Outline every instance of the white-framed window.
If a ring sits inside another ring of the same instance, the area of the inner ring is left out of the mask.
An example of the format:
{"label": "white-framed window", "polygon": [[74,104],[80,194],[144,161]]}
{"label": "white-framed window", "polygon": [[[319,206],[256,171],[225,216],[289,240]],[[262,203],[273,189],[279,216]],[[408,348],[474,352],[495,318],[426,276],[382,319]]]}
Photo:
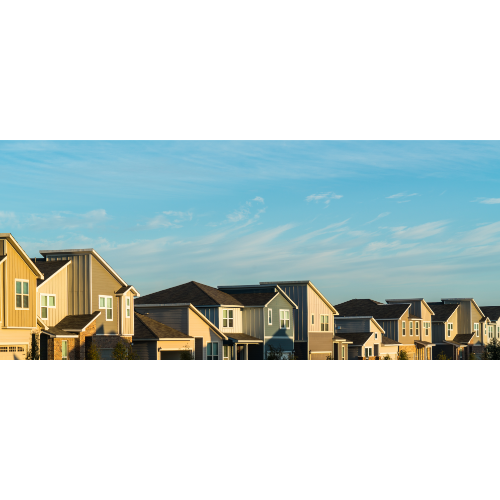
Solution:
{"label": "white-framed window", "polygon": [[412,336],[413,336],[413,321],[410,321],[409,324],[409,333],[410,331],[409,335]]}
{"label": "white-framed window", "polygon": [[314,325],[314,314],[312,314],[311,317],[311,324]]}
{"label": "white-framed window", "polygon": [[40,314],[40,318],[43,319],[48,319],[48,309],[54,309],[56,306],[56,295],[48,294],[41,294],[40,297],[40,308],[41,306]]}
{"label": "white-framed window", "polygon": [[126,318],[130,318],[131,311],[130,304],[130,297],[126,297]]}
{"label": "white-framed window", "polygon": [[268,325],[272,325],[272,309],[268,309]]}
{"label": "white-framed window", "polygon": [[402,335],[405,336],[406,334],[406,322],[404,321],[402,321]]}
{"label": "white-framed window", "polygon": [[375,339],[378,339],[378,333],[375,333]]}
{"label": "white-framed window", "polygon": [[68,341],[66,340],[62,340],[61,343],[62,356],[62,360],[68,360]]}
{"label": "white-framed window", "polygon": [[474,330],[476,334],[476,337],[479,337],[479,323],[474,323]]}
{"label": "white-framed window", "polygon": [[365,347],[365,357],[367,358],[372,357],[372,347]]}
{"label": "white-framed window", "polygon": [[16,296],[15,309],[29,309],[29,281],[27,280],[15,279],[15,294]]}
{"label": "white-framed window", "polygon": [[420,332],[419,331],[419,322],[415,322],[415,336],[418,337],[419,337]]}
{"label": "white-framed window", "polygon": [[233,311],[232,309],[223,309],[223,327],[227,327],[232,328],[234,324]]}
{"label": "white-framed window", "polygon": [[104,309],[105,311],[105,317],[106,321],[112,321],[113,319],[113,297],[111,296],[99,296],[99,309]]}
{"label": "white-framed window", "polygon": [[488,336],[489,338],[493,338],[494,334],[493,336],[493,326],[488,326]]}
{"label": "white-framed window", "polygon": [[427,336],[429,335],[429,331],[431,328],[431,323],[429,322],[424,322],[423,324],[423,328],[425,331],[425,335]]}
{"label": "white-framed window", "polygon": [[230,358],[230,352],[229,347],[228,345],[224,345],[223,348],[223,360],[229,360]]}
{"label": "white-framed window", "polygon": [[280,310],[280,329],[289,329],[290,327],[290,311],[288,310]]}
{"label": "white-framed window", "polygon": [[207,360],[218,360],[218,342],[208,342],[207,345]]}
{"label": "white-framed window", "polygon": [[321,331],[329,331],[329,315],[320,315],[321,329]]}
{"label": "white-framed window", "polygon": [[447,336],[450,337],[451,337],[451,335],[453,331],[453,323],[447,323]]}

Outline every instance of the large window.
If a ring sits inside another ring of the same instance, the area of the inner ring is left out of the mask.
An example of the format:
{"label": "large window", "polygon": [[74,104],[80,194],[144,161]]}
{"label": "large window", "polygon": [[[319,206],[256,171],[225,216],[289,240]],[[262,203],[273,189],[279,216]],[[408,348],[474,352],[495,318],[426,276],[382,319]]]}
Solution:
{"label": "large window", "polygon": [[365,358],[367,358],[372,357],[372,347],[365,347]]}
{"label": "large window", "polygon": [[130,318],[130,313],[131,309],[130,306],[130,297],[127,297],[126,300],[126,318]]}
{"label": "large window", "polygon": [[424,322],[423,325],[423,327],[425,331],[425,335],[428,336],[431,328],[431,323],[429,322]]}
{"label": "large window", "polygon": [[329,316],[327,315],[320,315],[321,327],[321,331],[329,331]]}
{"label": "large window", "polygon": [[16,309],[29,309],[29,280],[15,280],[16,304]]}
{"label": "large window", "polygon": [[208,343],[207,344],[207,360],[218,360],[218,345],[220,345],[216,342],[210,342]]}
{"label": "large window", "polygon": [[42,294],[40,297],[41,310],[40,315],[41,319],[48,319],[48,309],[51,308],[55,308],[56,306],[56,296],[54,295]]}
{"label": "large window", "polygon": [[105,313],[106,321],[112,321],[113,319],[113,297],[109,296],[99,296],[99,309],[104,309]]}
{"label": "large window", "polygon": [[224,309],[223,312],[223,327],[227,327],[232,328],[234,323],[233,320],[233,310],[229,309]]}
{"label": "large window", "polygon": [[493,338],[493,326],[488,326],[488,336],[489,338]]}
{"label": "large window", "polygon": [[290,327],[290,311],[288,310],[280,310],[280,329],[289,329]]}
{"label": "large window", "polygon": [[479,323],[474,323],[474,330],[476,334],[476,337],[479,337]]}
{"label": "large window", "polygon": [[268,309],[268,325],[272,325],[272,309]]}
{"label": "large window", "polygon": [[453,325],[452,323],[448,323],[447,326],[447,336],[450,337],[451,337],[451,335],[453,331]]}
{"label": "large window", "polygon": [[415,333],[416,337],[419,337],[420,332],[419,331],[419,322],[415,322]]}
{"label": "large window", "polygon": [[413,336],[413,321],[410,321],[409,324],[409,333],[410,331],[409,335],[412,336]]}
{"label": "large window", "polygon": [[406,322],[404,321],[402,321],[402,335],[405,336],[406,334]]}
{"label": "large window", "polygon": [[62,347],[61,345],[62,351],[62,360],[68,360],[68,341],[66,340],[62,340]]}

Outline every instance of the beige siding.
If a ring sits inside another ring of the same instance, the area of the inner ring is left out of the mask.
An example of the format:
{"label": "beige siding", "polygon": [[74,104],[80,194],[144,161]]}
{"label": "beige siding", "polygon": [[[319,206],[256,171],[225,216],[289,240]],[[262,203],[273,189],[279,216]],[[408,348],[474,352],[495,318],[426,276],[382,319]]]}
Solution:
{"label": "beige siding", "polygon": [[171,350],[177,350],[181,351],[185,349],[191,350],[194,355],[194,339],[188,339],[184,340],[179,340],[157,341],[157,360],[161,360],[161,353],[160,349]]}
{"label": "beige siding", "polygon": [[[307,309],[308,313],[307,318],[308,332],[318,332],[321,330],[320,315],[329,315],[329,331],[334,332],[334,315],[332,310],[328,307],[320,296],[308,285],[307,290]],[[312,323],[312,315],[314,315],[314,326]]]}
{"label": "beige siding", "polygon": [[[119,302],[121,297],[116,297],[115,293],[122,285],[91,255],[92,279],[92,292],[91,301],[93,311],[101,310],[101,314],[97,319],[97,334],[109,334],[114,335],[119,334],[119,317],[121,310]],[[106,311],[99,309],[99,296],[111,296],[113,299],[113,320],[106,320]]]}
{"label": "beige siding", "polygon": [[[2,262],[4,263],[0,263],[0,329],[3,325],[4,311],[4,269],[6,265],[6,262]],[[0,244],[4,244],[2,240],[0,240]],[[0,255],[2,255],[1,251],[0,250]]]}
{"label": "beige siding", "polygon": [[41,319],[41,294],[50,294],[56,296],[56,308],[48,308],[48,319],[43,319],[42,321],[49,326],[54,326],[66,316],[68,315],[68,268],[73,264],[70,264],[51,277],[47,283],[43,283],[37,290],[37,314]]}
{"label": "beige siding", "polygon": [[4,344],[15,344],[26,345],[31,344],[32,334],[32,329],[4,329],[0,328],[0,345]]}
{"label": "beige siding", "polygon": [[308,343],[309,351],[318,352],[317,354],[311,354],[311,359],[326,359],[328,356],[333,354],[333,332],[309,332],[309,339]]}
{"label": "beige siding", "polygon": [[[130,291],[123,295],[123,299],[121,300],[122,308],[120,313],[123,321],[122,335],[134,335],[134,295]],[[126,316],[126,301],[127,297],[130,301],[130,316],[128,319]]]}
{"label": "beige siding", "polygon": [[206,350],[208,342],[219,342],[219,359],[222,360],[223,358],[223,342],[217,334],[211,329],[207,323],[194,312],[188,308],[189,320],[189,331],[188,335],[192,337],[203,337],[203,359],[206,360],[207,358]]}
{"label": "beige siding", "polygon": [[[243,333],[242,318],[242,310],[238,308],[224,308],[220,307],[219,310],[219,330],[224,333]],[[227,310],[233,310],[233,328],[227,327],[223,327],[223,310]]]}
{"label": "beige siding", "polygon": [[398,355],[398,347],[397,345],[393,346],[388,346],[380,344],[380,354],[381,358],[388,354],[392,360],[396,360]]}
{"label": "beige siding", "polygon": [[[248,307],[243,310],[243,333],[259,338],[264,340],[264,314],[267,309],[260,307]],[[275,320],[273,317],[273,321]]]}
{"label": "beige siding", "polygon": [[[473,331],[473,327],[474,323],[480,323],[482,316],[475,306],[470,301],[471,313],[471,323],[470,323],[468,331],[464,331],[464,333],[470,333]],[[488,342],[488,338],[487,329],[485,333],[484,328],[483,329],[483,338],[480,340],[485,344],[489,343]],[[472,342],[474,343],[477,341],[473,340]],[[475,340],[478,337],[474,337]]]}

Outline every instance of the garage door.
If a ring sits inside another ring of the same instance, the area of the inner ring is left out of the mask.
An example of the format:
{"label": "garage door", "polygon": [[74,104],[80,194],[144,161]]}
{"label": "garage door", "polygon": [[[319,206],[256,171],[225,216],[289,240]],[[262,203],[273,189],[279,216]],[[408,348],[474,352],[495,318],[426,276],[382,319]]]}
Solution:
{"label": "garage door", "polygon": [[26,360],[26,346],[17,345],[17,346],[10,345],[6,346],[0,346],[0,360]]}
{"label": "garage door", "polygon": [[161,360],[180,360],[181,358],[181,351],[161,351]]}

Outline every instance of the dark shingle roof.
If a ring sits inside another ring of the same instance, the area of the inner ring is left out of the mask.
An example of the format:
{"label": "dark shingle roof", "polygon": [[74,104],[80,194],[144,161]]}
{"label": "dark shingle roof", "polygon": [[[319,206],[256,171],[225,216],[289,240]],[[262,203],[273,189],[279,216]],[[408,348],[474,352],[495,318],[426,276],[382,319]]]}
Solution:
{"label": "dark shingle roof", "polygon": [[62,319],[56,326],[57,329],[64,330],[77,330],[81,331],[100,315],[101,313],[100,311],[96,311],[92,314],[78,315],[69,315]]}
{"label": "dark shingle roof", "polygon": [[276,293],[250,293],[246,294],[242,293],[235,294],[230,294],[236,297],[239,302],[246,306],[263,306],[266,304],[278,294]]}
{"label": "dark shingle roof", "polygon": [[474,335],[474,333],[467,333],[465,334],[457,334],[452,341],[460,344],[468,344]]}
{"label": "dark shingle roof", "polygon": [[44,279],[37,279],[37,286],[39,286],[46,280],[52,276],[62,268],[70,261],[66,259],[65,260],[61,260],[47,261],[43,259],[31,259],[36,266],[44,275]]}
{"label": "dark shingle roof", "polygon": [[385,304],[369,299],[353,299],[346,302],[333,306],[339,312],[339,316],[371,316],[377,319],[394,319],[399,318],[407,311],[411,304]]}
{"label": "dark shingle roof", "polygon": [[135,312],[134,315],[134,339],[158,339],[163,338],[188,339],[193,338],[171,327],[142,314]]}
{"label": "dark shingle roof", "polygon": [[384,335],[382,335],[382,345],[400,345],[402,344],[397,341],[392,339]]}
{"label": "dark shingle roof", "polygon": [[257,342],[261,343],[264,341],[260,339],[243,333],[226,333],[226,335],[229,339],[234,340],[238,342]]}
{"label": "dark shingle roof", "polygon": [[[500,306],[483,306],[485,307],[480,307],[481,310],[485,316],[489,318],[492,322],[497,322],[500,317]],[[0,259],[1,261],[1,256]]]}
{"label": "dark shingle roof", "polygon": [[196,306],[211,305],[219,305],[244,306],[241,302],[234,297],[220,290],[194,281],[143,296],[135,300],[135,304],[159,304],[190,303]]}
{"label": "dark shingle roof", "polygon": [[76,334],[72,332],[67,332],[56,327],[57,326],[52,326],[45,330],[43,330],[53,335],[60,336],[71,336]]}
{"label": "dark shingle roof", "polygon": [[409,315],[409,319],[414,319],[421,320],[422,318],[411,313]]}
{"label": "dark shingle roof", "polygon": [[452,314],[453,314],[460,304],[444,304],[441,302],[431,302],[427,304],[431,307],[431,308],[435,314],[432,318],[432,322],[443,322],[447,321]]}
{"label": "dark shingle roof", "polygon": [[346,333],[342,332],[342,337],[346,340],[352,342],[353,346],[364,345],[373,334],[372,332]]}

